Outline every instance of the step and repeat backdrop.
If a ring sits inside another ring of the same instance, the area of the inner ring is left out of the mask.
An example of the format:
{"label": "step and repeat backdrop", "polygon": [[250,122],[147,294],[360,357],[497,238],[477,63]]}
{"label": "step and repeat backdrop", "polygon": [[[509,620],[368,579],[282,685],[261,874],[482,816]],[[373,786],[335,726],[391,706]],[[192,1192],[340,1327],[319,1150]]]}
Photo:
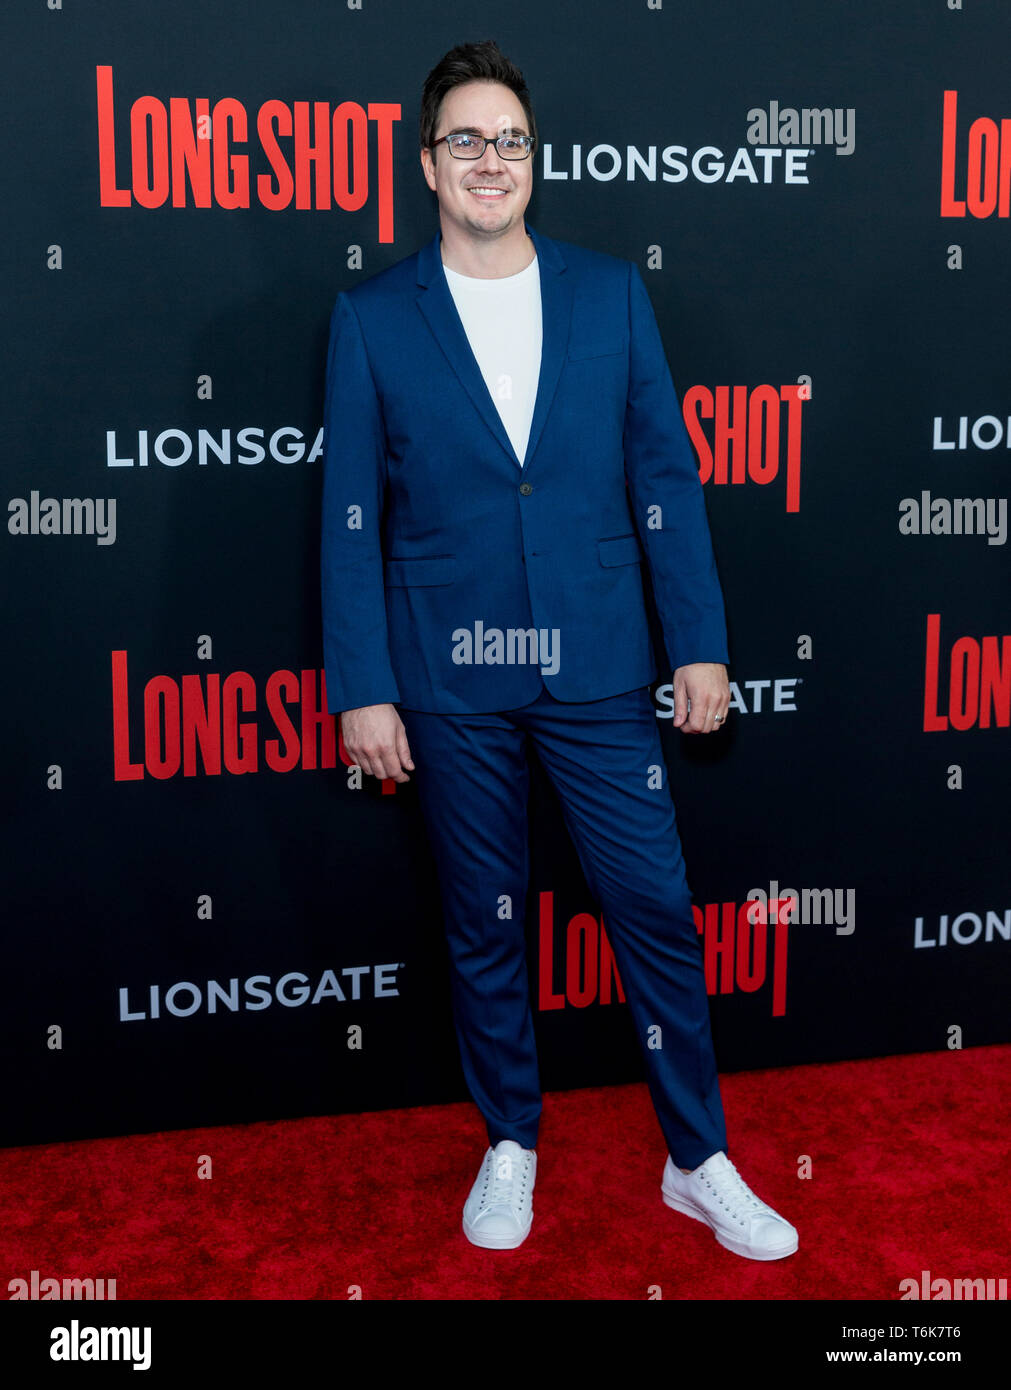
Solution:
{"label": "step and repeat backdrop", "polygon": [[[897,0],[870,6],[656,0],[516,0],[506,8],[456,0],[171,0],[154,8],[119,0],[38,0],[5,8],[4,402],[6,714],[2,1141],[10,1144],[465,1100],[453,1026],[438,886],[413,785],[379,784],[350,767],[323,686],[318,562],[324,377],[329,315],[337,294],[420,248],[437,230],[437,206],[420,173],[418,119],[423,78],[454,44],[493,37],[529,82],[541,140],[526,221],[543,233],[636,262],[650,292],[701,474],[729,616],[734,705],[719,737],[684,739],[673,727],[670,683],[654,694],[704,950],[719,1065],[723,1071],[1006,1042],[1011,928],[1008,803],[1011,684],[1007,495],[1011,462],[1011,99],[1006,5],[965,0]],[[532,754],[529,962],[544,1089],[636,1081],[644,1070],[599,908],[587,889],[549,782]]]}

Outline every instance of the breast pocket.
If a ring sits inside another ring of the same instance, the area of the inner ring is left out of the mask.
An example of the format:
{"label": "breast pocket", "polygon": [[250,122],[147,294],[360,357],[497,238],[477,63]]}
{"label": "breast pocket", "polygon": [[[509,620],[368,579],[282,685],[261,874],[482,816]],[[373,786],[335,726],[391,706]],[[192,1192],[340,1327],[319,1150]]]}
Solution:
{"label": "breast pocket", "polygon": [[579,361],[602,357],[615,356],[626,352],[626,343],[621,340],[599,340],[574,338],[569,347],[566,358],[570,361]]}
{"label": "breast pocket", "polygon": [[393,587],[433,586],[448,585],[454,582],[457,562],[454,556],[391,558],[385,562],[384,579],[386,586]]}

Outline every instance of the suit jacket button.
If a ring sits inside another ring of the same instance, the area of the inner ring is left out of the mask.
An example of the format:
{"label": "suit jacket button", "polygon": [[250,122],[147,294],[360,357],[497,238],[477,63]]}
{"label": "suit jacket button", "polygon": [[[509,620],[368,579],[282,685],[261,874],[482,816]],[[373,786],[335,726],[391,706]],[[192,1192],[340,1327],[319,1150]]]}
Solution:
{"label": "suit jacket button", "polygon": [[526,496],[531,494],[533,490],[532,485],[526,482],[520,483],[519,491],[521,495]]}

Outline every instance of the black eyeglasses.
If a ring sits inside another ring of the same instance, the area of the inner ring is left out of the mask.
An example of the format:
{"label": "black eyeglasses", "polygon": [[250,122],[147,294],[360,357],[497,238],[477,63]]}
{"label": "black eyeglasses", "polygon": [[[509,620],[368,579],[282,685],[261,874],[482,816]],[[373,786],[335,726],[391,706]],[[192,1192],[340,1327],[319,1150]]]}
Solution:
{"label": "black eyeglasses", "polygon": [[503,135],[498,137],[488,138],[468,132],[460,132],[447,135],[433,142],[432,149],[445,141],[452,157],[462,159],[477,159],[483,156],[489,143],[495,144],[496,150],[504,160],[520,160],[529,157],[535,145],[535,138],[527,135]]}

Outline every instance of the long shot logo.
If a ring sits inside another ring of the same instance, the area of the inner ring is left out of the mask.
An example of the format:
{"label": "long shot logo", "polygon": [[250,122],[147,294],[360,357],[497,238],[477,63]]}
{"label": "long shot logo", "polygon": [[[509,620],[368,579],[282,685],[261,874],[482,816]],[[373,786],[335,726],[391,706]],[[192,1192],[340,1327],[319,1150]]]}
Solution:
{"label": "long shot logo", "polygon": [[1011,118],[1005,117],[998,121],[986,116],[978,116],[969,127],[964,152],[960,153],[957,126],[958,91],[953,89],[944,91],[942,123],[941,216],[964,218],[968,214],[976,218],[987,218],[996,213],[999,218],[1008,218],[1011,213]]}
{"label": "long shot logo", "polygon": [[[324,672],[280,670],[269,675],[261,697],[256,680],[250,672],[191,674],[177,678],[164,674],[152,676],[145,684],[135,719],[142,733],[135,744],[132,738],[127,650],[111,652],[114,779],[120,781],[184,776],[256,773],[263,767],[276,772],[336,767],[338,738],[336,718],[327,711]],[[264,738],[257,717],[261,700],[277,737]]]}
{"label": "long shot logo", "polygon": [[987,635],[979,639],[966,635],[957,638],[942,662],[940,613],[932,613],[927,616],[923,731],[928,732],[949,730],[964,731],[974,726],[1008,728],[1011,723],[1011,635]]}
{"label": "long shot logo", "polygon": [[[767,900],[751,900],[691,906],[695,927],[702,940],[707,994],[752,993],[771,986],[771,1015],[782,1016],[786,1010],[787,955],[790,908],[796,899],[775,898]],[[555,933],[554,892],[544,891],[538,897],[538,1007],[541,1012],[627,1002],[604,920],[588,912],[577,913]]]}
{"label": "long shot logo", "polygon": [[[737,485],[748,483],[766,486],[785,474],[785,509],[789,514],[800,511],[801,439],[801,404],[811,396],[809,386],[805,383],[779,386],[764,384],[749,389],[746,385],[709,387],[698,385],[685,390],[682,410],[688,434],[699,458],[699,476],[702,484]],[[712,421],[712,440],[701,422]]]}
{"label": "long shot logo", "polygon": [[[399,103],[345,101],[332,108],[328,102],[266,100],[252,113],[235,97],[221,97],[212,106],[209,98],[138,96],[130,105],[128,123],[117,129],[112,66],[96,67],[100,206],[107,208],[145,207],[248,209],[254,201],[267,210],[360,211],[375,188],[380,243],[394,242],[393,175],[393,127],[402,117]],[[376,164],[370,180],[370,124],[375,128]],[[269,170],[253,176],[250,165],[258,155]]]}

